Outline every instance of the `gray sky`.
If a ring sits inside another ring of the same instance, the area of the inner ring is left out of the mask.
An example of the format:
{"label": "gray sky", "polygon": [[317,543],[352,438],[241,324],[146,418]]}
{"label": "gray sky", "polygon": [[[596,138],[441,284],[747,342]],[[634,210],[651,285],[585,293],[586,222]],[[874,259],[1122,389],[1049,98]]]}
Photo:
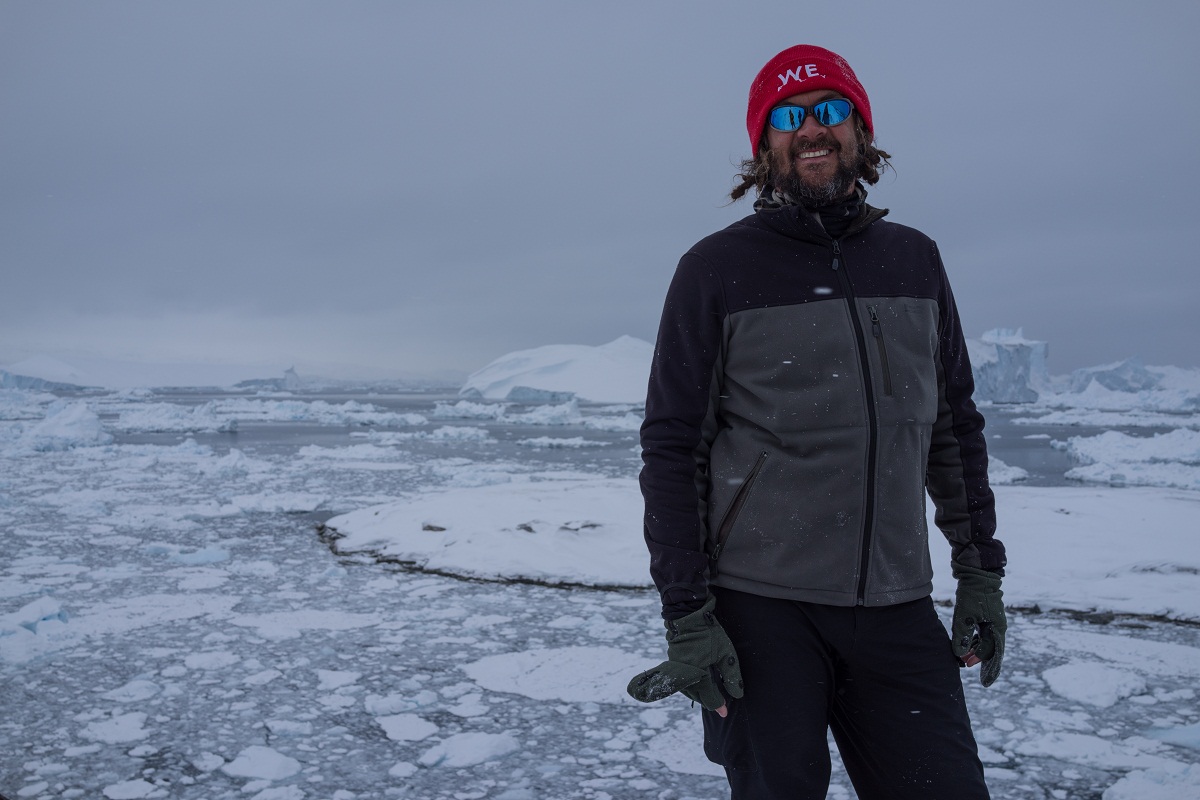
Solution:
{"label": "gray sky", "polygon": [[736,163],[750,152],[743,121],[749,82],[768,57],[797,42],[820,44],[846,56],[870,94],[878,140],[898,168],[871,190],[871,202],[939,241],[969,336],[1007,325],[1050,343],[1052,373],[1137,356],[1151,364],[1200,365],[1200,285],[1194,241],[1196,204],[1200,2],[811,3],[619,2],[45,2],[0,0],[0,365],[43,353],[68,361],[94,358],[245,365],[246,378],[297,366],[302,374],[373,376],[474,369],[511,350],[555,343],[602,344],[624,334],[653,340],[665,288],[678,258],[695,240],[751,212],[749,201],[725,203]]}

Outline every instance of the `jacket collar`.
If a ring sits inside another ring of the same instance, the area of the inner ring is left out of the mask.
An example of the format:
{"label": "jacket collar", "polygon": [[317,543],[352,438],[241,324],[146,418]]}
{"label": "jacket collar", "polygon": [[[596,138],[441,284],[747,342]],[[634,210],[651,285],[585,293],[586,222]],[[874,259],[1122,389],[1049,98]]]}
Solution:
{"label": "jacket collar", "polygon": [[[755,203],[755,209],[758,219],[777,232],[790,237],[816,243],[826,243],[833,240],[822,224],[817,211],[808,209],[796,203],[789,203],[786,198],[782,198],[770,187],[766,187],[760,197]],[[876,208],[865,203],[866,191],[859,183],[857,189],[861,204],[859,214],[839,239],[856,235],[889,213],[888,209]]]}

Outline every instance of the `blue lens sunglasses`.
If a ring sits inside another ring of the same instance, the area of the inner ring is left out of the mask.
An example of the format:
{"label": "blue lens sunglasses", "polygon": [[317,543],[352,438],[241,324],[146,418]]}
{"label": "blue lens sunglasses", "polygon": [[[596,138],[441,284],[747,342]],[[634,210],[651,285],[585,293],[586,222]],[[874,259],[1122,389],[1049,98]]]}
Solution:
{"label": "blue lens sunglasses", "polygon": [[829,127],[841,124],[850,118],[854,108],[851,102],[843,98],[835,98],[816,103],[810,107],[795,105],[784,105],[772,109],[769,116],[769,124],[773,129],[783,132],[793,132],[801,127],[806,116],[812,114],[815,120],[823,126]]}

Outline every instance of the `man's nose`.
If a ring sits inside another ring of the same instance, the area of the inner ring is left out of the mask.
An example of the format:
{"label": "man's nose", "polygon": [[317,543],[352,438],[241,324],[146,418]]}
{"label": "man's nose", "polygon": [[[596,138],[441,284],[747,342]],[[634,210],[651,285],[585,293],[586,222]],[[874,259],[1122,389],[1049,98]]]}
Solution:
{"label": "man's nose", "polygon": [[797,130],[796,134],[802,137],[809,138],[822,135],[825,127],[816,120],[815,114],[810,112],[805,115],[801,125]]}

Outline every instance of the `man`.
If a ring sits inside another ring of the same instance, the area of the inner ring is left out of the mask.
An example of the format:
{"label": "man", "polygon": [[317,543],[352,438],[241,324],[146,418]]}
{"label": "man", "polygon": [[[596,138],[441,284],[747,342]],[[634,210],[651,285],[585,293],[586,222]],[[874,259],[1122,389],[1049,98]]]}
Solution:
{"label": "man", "polygon": [[[756,187],[755,214],[701,241],[683,256],[667,295],[650,380],[642,439],[645,536],[668,630],[668,661],[632,680],[628,691],[639,700],[653,701],[679,691],[703,705],[706,755],[725,767],[734,799],[825,798],[831,769],[826,736],[830,729],[859,797],[969,800],[988,797],[957,669],[982,661],[981,681],[988,686],[1000,672],[1006,626],[1000,588],[1006,557],[995,530],[982,418],[972,402],[973,382],[964,337],[937,246],[919,231],[883,220],[887,212],[867,205],[861,180],[874,185],[890,156],[876,147],[869,98],[845,59],[820,47],[800,45],[781,52],[760,71],[750,89],[747,123],[754,158],[745,163],[733,199]],[[934,610],[925,511],[926,491],[936,504],[935,522],[948,539],[958,588],[950,639]]]}

